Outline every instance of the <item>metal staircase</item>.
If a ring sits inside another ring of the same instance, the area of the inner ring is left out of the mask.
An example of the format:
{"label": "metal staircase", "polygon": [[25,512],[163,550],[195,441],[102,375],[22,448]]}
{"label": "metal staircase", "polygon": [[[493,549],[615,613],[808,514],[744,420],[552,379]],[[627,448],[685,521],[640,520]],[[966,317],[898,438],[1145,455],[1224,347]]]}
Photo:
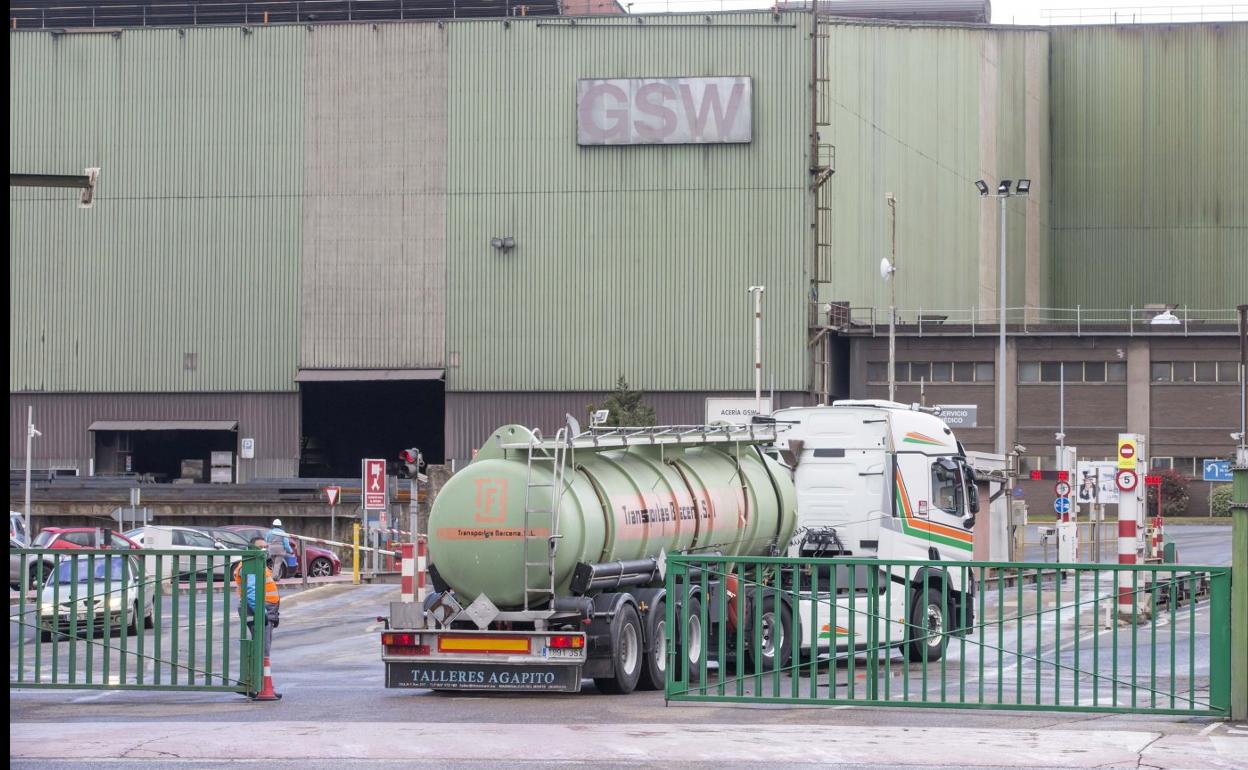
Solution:
{"label": "metal staircase", "polygon": [[524,608],[526,612],[549,603],[554,595],[555,560],[559,535],[559,506],[565,482],[566,457],[569,444],[567,428],[561,428],[552,442],[542,440],[539,432],[534,431],[532,440],[528,443],[525,498],[522,535],[524,566]]}

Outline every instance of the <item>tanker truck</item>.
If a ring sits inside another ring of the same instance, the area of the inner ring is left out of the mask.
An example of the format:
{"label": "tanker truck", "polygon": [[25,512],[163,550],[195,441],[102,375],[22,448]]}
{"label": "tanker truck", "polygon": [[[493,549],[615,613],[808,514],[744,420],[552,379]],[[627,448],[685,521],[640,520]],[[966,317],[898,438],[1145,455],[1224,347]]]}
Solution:
{"label": "tanker truck", "polygon": [[747,556],[782,554],[795,528],[796,496],[789,472],[761,450],[775,441],[772,427],[707,426],[579,431],[563,429],[552,441],[518,425],[499,428],[471,462],[444,485],[431,508],[428,526],[429,575],[435,591],[415,617],[402,617],[406,608],[393,604],[389,629],[382,636],[387,687],[578,691],[584,678],[592,678],[600,690],[619,693],[662,688],[666,662],[665,593],[662,570],[665,553],[694,552]]}
{"label": "tanker truck", "polygon": [[[663,689],[669,638],[687,636],[673,664],[695,676],[703,653],[732,628],[701,628],[701,606],[732,606],[725,622],[749,627],[737,666],[786,667],[791,653],[790,633],[799,633],[802,648],[841,658],[866,647],[867,623],[857,623],[852,639],[841,633],[834,613],[865,612],[867,597],[844,590],[853,580],[842,575],[840,592],[829,595],[830,574],[811,587],[809,570],[777,600],[770,594],[756,607],[731,578],[706,580],[706,595],[666,596],[663,577],[666,553],[700,553],[733,556],[844,556],[958,561],[970,558],[971,528],[976,504],[972,473],[951,430],[932,414],[891,402],[861,401],[779,411],[759,424],[580,430],[564,428],[553,440],[515,424],[498,429],[470,463],[446,483],[432,506],[428,527],[430,595],[423,606],[395,603],[381,644],[387,687],[444,690],[510,690],[579,691],[583,679],[593,679],[600,692]],[[957,570],[889,570],[905,590],[892,590],[878,624],[896,623],[891,635],[912,659],[938,660],[945,647],[950,617],[965,617],[973,587],[959,583]],[[667,601],[684,604],[688,626],[669,635],[665,620]],[[827,562],[819,570],[866,569]],[[800,595],[800,609],[781,605]],[[925,635],[906,632],[921,627],[938,631]],[[813,602],[819,623],[807,624]]]}

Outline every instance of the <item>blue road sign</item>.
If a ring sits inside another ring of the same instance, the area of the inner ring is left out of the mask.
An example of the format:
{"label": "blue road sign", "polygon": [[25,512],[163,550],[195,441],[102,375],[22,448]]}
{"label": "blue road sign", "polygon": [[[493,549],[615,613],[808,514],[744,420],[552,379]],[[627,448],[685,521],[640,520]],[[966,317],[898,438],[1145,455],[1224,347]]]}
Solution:
{"label": "blue road sign", "polygon": [[1071,508],[1071,502],[1069,497],[1059,497],[1054,500],[1054,509],[1057,514],[1065,514],[1069,512]]}
{"label": "blue road sign", "polygon": [[1023,488],[1019,486],[1015,486],[1013,489],[1013,496],[1016,498],[1021,498],[1024,496],[1024,492]]}
{"label": "blue road sign", "polygon": [[1203,480],[1213,482],[1230,482],[1234,479],[1232,478],[1230,460],[1205,459],[1202,461],[1203,469]]}

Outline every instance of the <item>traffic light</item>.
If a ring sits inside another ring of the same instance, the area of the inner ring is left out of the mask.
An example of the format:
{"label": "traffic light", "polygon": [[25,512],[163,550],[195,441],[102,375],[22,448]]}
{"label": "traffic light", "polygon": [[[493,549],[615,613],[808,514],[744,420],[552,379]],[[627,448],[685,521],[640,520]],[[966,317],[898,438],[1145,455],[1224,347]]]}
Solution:
{"label": "traffic light", "polygon": [[405,449],[400,452],[400,460],[406,473],[405,478],[415,478],[417,474],[425,464],[421,453],[419,449],[414,447]]}

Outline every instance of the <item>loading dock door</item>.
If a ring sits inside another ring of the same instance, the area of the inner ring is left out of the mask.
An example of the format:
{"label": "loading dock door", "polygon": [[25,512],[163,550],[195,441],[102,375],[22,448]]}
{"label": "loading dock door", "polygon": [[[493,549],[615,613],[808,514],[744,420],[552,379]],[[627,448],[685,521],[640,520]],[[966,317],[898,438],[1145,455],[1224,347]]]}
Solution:
{"label": "loading dock door", "polygon": [[210,476],[212,452],[238,452],[237,420],[97,420],[88,427],[94,436],[94,455],[97,475],[150,474],[157,481],[171,481],[183,478],[184,461],[191,461],[187,468],[199,467],[203,470],[186,474],[196,483],[207,482]]}

